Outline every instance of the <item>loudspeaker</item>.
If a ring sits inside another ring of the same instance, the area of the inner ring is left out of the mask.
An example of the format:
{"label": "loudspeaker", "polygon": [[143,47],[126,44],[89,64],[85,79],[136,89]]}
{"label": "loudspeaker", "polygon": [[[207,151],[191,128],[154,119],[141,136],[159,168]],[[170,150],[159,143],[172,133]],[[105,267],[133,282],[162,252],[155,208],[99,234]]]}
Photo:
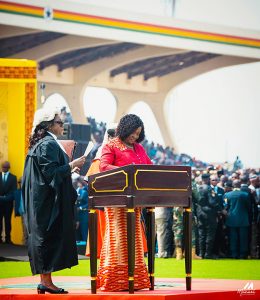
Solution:
{"label": "loudspeaker", "polygon": [[77,142],[84,142],[88,143],[91,139],[91,127],[90,125],[76,124],[64,123],[64,128],[63,135],[58,137],[60,138],[58,139],[65,140],[73,140]]}
{"label": "loudspeaker", "polygon": [[[89,125],[75,124],[64,123],[64,130],[63,135],[58,137],[61,140],[73,140],[76,142],[76,146],[73,154],[73,158],[71,159],[75,159],[81,157],[84,153],[90,140],[91,140],[91,126]],[[85,176],[88,169],[91,163],[91,159],[88,155],[86,162],[81,169],[80,172],[81,175]]]}
{"label": "loudspeaker", "polygon": [[86,142],[90,141],[91,137],[91,126],[89,125],[75,124],[71,124],[70,127],[70,139],[74,140],[78,142]]}

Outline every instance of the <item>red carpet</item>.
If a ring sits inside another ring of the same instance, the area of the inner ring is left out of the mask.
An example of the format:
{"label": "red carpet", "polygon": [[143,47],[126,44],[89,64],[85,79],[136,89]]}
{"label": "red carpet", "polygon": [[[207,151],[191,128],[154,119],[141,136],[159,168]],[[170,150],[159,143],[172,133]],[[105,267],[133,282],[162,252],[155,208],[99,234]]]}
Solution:
{"label": "red carpet", "polygon": [[49,295],[51,294],[39,295],[36,294],[36,287],[39,281],[39,276],[32,277],[13,278],[5,279],[0,279],[0,300],[23,300],[27,299],[32,300],[36,297],[44,297],[45,300],[54,300],[57,296],[67,300],[81,300],[86,299],[105,300],[127,300],[131,299],[150,300],[183,300],[187,299],[196,300],[221,300],[225,299],[232,300],[238,299],[242,300],[244,299],[253,300],[260,299],[260,281],[254,280],[250,281],[246,280],[234,280],[212,279],[193,279],[192,284],[192,291],[185,291],[185,279],[169,279],[156,278],[155,283],[155,290],[151,291],[147,290],[137,291],[129,296],[128,292],[123,292],[105,293],[98,290],[96,295],[91,295],[90,290],[90,281],[89,277],[62,277],[58,276],[53,278],[56,285],[69,291],[68,295]]}

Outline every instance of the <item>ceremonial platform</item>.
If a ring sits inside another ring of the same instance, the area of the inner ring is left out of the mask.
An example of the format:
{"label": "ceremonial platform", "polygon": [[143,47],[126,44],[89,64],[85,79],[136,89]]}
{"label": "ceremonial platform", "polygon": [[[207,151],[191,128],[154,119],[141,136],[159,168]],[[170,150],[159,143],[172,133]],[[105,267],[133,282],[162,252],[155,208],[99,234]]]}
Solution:
{"label": "ceremonial platform", "polygon": [[60,298],[74,300],[92,299],[99,300],[128,300],[133,299],[152,300],[183,300],[187,299],[198,300],[204,300],[208,299],[212,300],[229,299],[227,300],[244,299],[248,299],[253,300],[260,299],[260,281],[214,279],[192,279],[192,291],[186,291],[185,286],[185,279],[173,278],[164,279],[159,277],[155,279],[155,291],[143,290],[137,291],[133,294],[128,294],[128,292],[111,292],[107,293],[97,290],[97,294],[91,294],[90,285],[90,278],[86,276],[75,276],[71,277],[63,276],[54,276],[53,280],[56,285],[69,291],[69,294],[63,295],[53,295],[49,294],[41,295],[37,295],[36,288],[39,281],[39,276],[29,276],[31,277],[12,278],[0,279],[0,300],[33,300],[35,297],[47,300],[52,300]]}

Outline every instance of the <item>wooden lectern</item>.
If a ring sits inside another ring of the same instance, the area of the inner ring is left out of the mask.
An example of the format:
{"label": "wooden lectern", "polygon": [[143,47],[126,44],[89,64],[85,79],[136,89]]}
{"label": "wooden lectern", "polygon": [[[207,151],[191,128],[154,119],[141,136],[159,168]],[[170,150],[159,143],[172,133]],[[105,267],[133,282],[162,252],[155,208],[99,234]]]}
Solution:
{"label": "wooden lectern", "polygon": [[191,290],[191,262],[192,262],[191,249],[191,168],[186,166],[141,165],[135,165],[133,164],[89,176],[89,230],[90,252],[91,290],[92,295],[96,293],[97,259],[97,214],[96,209],[102,207],[127,207],[127,226],[128,260],[129,293],[134,293],[134,284],[135,246],[135,218],[134,207],[146,207],[148,215],[148,273],[150,277],[151,286],[150,290],[154,290],[154,268],[155,246],[155,228],[154,207],[168,207],[177,206],[184,207],[184,214],[185,258],[186,282],[186,290]]}

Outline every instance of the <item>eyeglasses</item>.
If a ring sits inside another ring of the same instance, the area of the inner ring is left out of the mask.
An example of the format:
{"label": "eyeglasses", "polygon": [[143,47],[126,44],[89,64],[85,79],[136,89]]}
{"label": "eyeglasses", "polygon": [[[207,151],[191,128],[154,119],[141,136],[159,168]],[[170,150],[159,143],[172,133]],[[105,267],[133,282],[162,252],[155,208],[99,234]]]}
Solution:
{"label": "eyeglasses", "polygon": [[217,181],[217,179],[211,179],[211,181]]}
{"label": "eyeglasses", "polygon": [[54,121],[54,123],[59,124],[61,126],[65,125],[64,124],[64,122],[60,121]]}

